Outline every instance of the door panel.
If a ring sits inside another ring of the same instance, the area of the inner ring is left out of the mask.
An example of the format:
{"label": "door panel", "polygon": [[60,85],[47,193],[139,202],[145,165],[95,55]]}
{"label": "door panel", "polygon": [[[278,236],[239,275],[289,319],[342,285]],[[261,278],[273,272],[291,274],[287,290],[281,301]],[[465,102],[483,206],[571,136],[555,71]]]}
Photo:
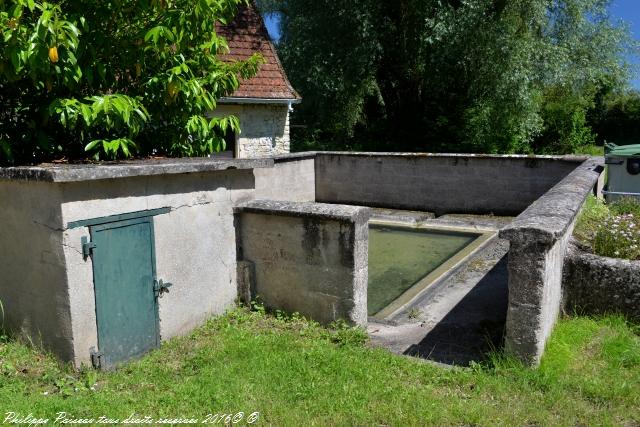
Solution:
{"label": "door panel", "polygon": [[150,217],[91,227],[91,237],[95,247],[92,254],[93,264],[99,351],[101,355],[101,366],[106,368],[136,357],[158,346],[158,331],[157,302],[154,293],[155,263],[154,256],[153,222]]}

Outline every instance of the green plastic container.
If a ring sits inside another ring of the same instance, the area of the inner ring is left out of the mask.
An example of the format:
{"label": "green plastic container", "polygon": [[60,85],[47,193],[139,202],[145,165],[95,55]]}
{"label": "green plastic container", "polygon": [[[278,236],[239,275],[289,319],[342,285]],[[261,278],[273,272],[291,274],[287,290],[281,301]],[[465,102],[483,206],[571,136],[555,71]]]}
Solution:
{"label": "green plastic container", "polygon": [[607,187],[604,192],[606,200],[609,202],[625,197],[630,197],[637,198],[640,202],[640,144],[620,146],[613,144],[605,144],[605,162],[607,166]]}
{"label": "green plastic container", "polygon": [[640,144],[627,145],[621,146],[615,144],[609,143],[605,145],[605,156],[620,157],[640,157]]}

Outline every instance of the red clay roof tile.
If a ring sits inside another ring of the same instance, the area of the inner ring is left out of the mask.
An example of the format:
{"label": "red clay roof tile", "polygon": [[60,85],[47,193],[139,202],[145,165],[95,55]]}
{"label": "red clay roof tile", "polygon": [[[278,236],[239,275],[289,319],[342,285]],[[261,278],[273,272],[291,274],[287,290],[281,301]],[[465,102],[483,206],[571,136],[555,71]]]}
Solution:
{"label": "red clay roof tile", "polygon": [[274,47],[271,42],[263,20],[254,3],[252,1],[249,6],[241,7],[234,21],[227,25],[217,25],[217,32],[227,40],[230,52],[222,56],[223,60],[227,61],[246,60],[255,53],[261,53],[266,62],[261,67],[256,76],[247,80],[241,80],[240,87],[230,96],[238,98],[256,98],[290,100],[297,100],[302,99],[291,85],[279,60]]}

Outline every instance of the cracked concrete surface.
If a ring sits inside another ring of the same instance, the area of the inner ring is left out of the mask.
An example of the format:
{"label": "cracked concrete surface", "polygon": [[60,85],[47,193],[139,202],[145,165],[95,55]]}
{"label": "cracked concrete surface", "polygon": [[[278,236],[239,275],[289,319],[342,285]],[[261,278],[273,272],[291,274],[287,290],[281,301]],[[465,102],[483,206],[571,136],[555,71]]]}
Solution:
{"label": "cracked concrete surface", "polygon": [[[372,345],[386,348],[395,353],[418,357],[435,362],[453,365],[467,365],[473,361],[482,361],[490,350],[502,347],[508,299],[506,257],[509,242],[496,238],[466,262],[454,275],[437,285],[437,290],[417,300],[388,322],[370,321],[367,328]],[[506,217],[445,215],[438,218],[419,221],[426,225],[454,225],[497,230],[509,223],[511,218]],[[397,217],[407,217],[406,213],[400,211]]]}

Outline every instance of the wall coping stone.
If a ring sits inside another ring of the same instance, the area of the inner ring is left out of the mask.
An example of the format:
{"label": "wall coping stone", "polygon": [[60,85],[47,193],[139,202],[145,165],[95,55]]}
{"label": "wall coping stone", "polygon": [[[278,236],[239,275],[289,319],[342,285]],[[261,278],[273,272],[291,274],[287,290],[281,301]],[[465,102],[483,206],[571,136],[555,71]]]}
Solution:
{"label": "wall coping stone", "polygon": [[234,208],[234,213],[255,213],[282,216],[288,216],[308,218],[319,218],[358,223],[367,222],[370,217],[370,209],[365,207],[309,202],[297,202],[270,200],[262,200],[258,199],[240,204]]}
{"label": "wall coping stone", "polygon": [[108,162],[92,164],[43,164],[35,166],[0,167],[0,180],[17,180],[55,182],[74,182],[146,176],[193,173],[233,170],[238,169],[272,168],[275,160],[269,158],[253,159],[223,159],[201,158],[176,158],[174,159],[160,159]]}
{"label": "wall coping stone", "polygon": [[583,163],[591,158],[587,156],[577,156],[573,155],[561,156],[503,155],[473,154],[396,152],[354,152],[332,151],[306,151],[308,152],[293,153],[264,158],[246,159],[181,158],[177,159],[159,159],[76,164],[42,164],[34,166],[0,167],[0,180],[19,180],[53,182],[73,182],[169,174],[179,174],[218,171],[237,169],[271,168],[274,164],[307,159],[313,159],[320,155],[335,155],[347,157],[389,157],[422,158],[426,157],[441,158],[457,158],[461,159],[472,158],[540,159]]}
{"label": "wall coping stone", "polygon": [[445,158],[474,158],[479,159],[483,158],[496,159],[512,159],[549,160],[562,161],[580,164],[594,157],[583,155],[534,155],[512,154],[505,155],[495,154],[450,153],[407,152],[359,152],[337,151],[305,151],[278,155],[273,157],[275,162],[282,162],[313,158],[324,155],[351,157],[393,157],[416,158],[432,157],[436,158],[440,157]]}
{"label": "wall coping stone", "polygon": [[272,157],[275,163],[283,163],[302,160],[315,159],[318,153],[314,151],[307,151],[309,152],[290,153],[286,154],[282,154]]}
{"label": "wall coping stone", "polygon": [[600,157],[588,157],[585,161],[546,193],[538,199],[507,226],[501,230],[499,234],[501,238],[528,244],[541,244],[545,246],[551,246],[565,234],[577,216],[586,198],[596,184],[604,166],[604,160]]}
{"label": "wall coping stone", "polygon": [[431,157],[462,158],[475,158],[479,159],[483,158],[514,159],[529,159],[534,160],[538,159],[564,161],[576,163],[582,163],[593,158],[586,155],[533,155],[511,154],[506,155],[492,154],[447,153],[410,152],[354,152],[332,151],[316,151],[314,152],[308,152],[317,155],[338,155],[348,157],[394,157],[417,158]]}

